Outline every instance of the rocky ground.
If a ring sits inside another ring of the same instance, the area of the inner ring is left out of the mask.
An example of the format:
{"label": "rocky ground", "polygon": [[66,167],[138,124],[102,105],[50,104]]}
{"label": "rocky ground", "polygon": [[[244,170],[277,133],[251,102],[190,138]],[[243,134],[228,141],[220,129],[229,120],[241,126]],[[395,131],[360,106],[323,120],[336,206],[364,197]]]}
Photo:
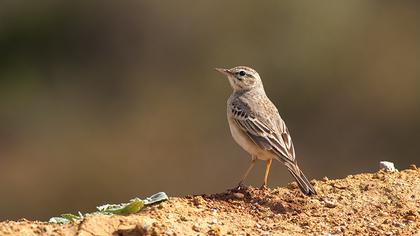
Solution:
{"label": "rocky ground", "polygon": [[263,190],[251,187],[238,191],[231,191],[210,195],[178,197],[173,197],[161,204],[146,208],[139,213],[126,216],[117,215],[107,216],[94,216],[88,217],[81,221],[65,225],[50,224],[46,222],[31,221],[25,220],[0,222],[0,235],[157,235],[420,235],[420,169],[412,165],[409,169],[402,171],[389,173],[382,171],[374,173],[351,175],[343,179],[331,180],[325,179],[312,181],[319,193],[314,197],[306,197],[301,194],[294,183],[285,187]]}

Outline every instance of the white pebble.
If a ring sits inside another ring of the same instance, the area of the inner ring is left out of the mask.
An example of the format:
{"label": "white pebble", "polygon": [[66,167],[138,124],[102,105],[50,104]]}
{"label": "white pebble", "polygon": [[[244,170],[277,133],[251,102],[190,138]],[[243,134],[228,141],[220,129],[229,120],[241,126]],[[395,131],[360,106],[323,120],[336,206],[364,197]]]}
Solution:
{"label": "white pebble", "polygon": [[387,172],[392,172],[399,171],[395,168],[394,163],[386,161],[381,161],[379,165],[380,169],[384,169]]}

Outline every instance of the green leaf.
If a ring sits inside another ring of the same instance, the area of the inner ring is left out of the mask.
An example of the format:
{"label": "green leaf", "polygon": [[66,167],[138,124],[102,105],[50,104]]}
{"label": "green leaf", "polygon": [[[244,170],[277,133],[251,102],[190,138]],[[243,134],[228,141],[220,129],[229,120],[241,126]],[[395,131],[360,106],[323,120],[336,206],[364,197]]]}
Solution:
{"label": "green leaf", "polygon": [[51,223],[66,224],[70,222],[74,222],[75,221],[80,220],[84,217],[83,216],[79,211],[79,216],[73,214],[65,213],[67,214],[62,214],[61,217],[54,217],[50,218],[49,222]]}
{"label": "green leaf", "polygon": [[138,198],[136,198],[131,200],[130,201],[129,203],[113,204],[108,204],[100,206],[97,207],[98,211],[102,213],[124,214],[126,214],[137,213],[140,209],[144,207],[144,201]]}
{"label": "green leaf", "polygon": [[159,192],[149,197],[144,200],[137,198],[132,199],[129,203],[113,204],[108,204],[96,207],[99,211],[88,214],[83,215],[83,214],[79,212],[79,215],[69,214],[63,214],[59,217],[52,217],[49,221],[50,223],[65,224],[83,219],[85,216],[101,214],[103,215],[118,214],[129,214],[136,213],[141,210],[145,206],[150,205],[158,203],[162,201],[168,200],[168,196],[163,192]]}
{"label": "green leaf", "polygon": [[83,214],[79,212],[79,215],[70,214],[70,213],[63,214],[60,216],[68,220],[73,221],[79,220],[83,218]]}
{"label": "green leaf", "polygon": [[70,220],[67,219],[62,217],[53,217],[49,219],[49,223],[61,224],[65,224],[70,223]]}
{"label": "green leaf", "polygon": [[159,192],[149,197],[144,200],[144,205],[149,205],[161,202],[169,199],[165,192]]}

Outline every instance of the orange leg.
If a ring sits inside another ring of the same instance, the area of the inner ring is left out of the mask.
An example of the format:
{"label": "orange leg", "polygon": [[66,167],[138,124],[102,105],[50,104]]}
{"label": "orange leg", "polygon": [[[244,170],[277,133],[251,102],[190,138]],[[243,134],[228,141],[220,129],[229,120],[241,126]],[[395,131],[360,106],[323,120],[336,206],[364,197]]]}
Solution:
{"label": "orange leg", "polygon": [[244,180],[246,179],[248,175],[255,165],[256,161],[256,158],[253,158],[250,165],[245,173],[241,179],[238,185],[238,189],[239,188],[243,185]]}
{"label": "orange leg", "polygon": [[272,161],[272,159],[270,159],[266,161],[266,168],[265,172],[263,185],[262,188],[266,188],[267,187],[268,179],[269,172]]}

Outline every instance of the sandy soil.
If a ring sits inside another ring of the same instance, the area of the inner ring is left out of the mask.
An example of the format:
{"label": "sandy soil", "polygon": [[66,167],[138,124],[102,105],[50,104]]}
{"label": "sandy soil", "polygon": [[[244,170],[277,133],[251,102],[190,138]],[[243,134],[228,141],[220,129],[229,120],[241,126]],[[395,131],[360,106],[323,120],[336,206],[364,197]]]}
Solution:
{"label": "sandy soil", "polygon": [[126,216],[97,216],[87,217],[83,221],[66,225],[59,225],[27,220],[0,222],[0,235],[161,235],[420,235],[420,169],[413,165],[408,169],[403,171],[391,173],[380,172],[349,176],[344,179],[330,180],[326,178],[312,181],[318,191],[318,195],[314,197],[306,197],[301,194],[294,183],[285,187],[263,190],[250,187],[240,191],[232,191],[211,195],[179,197],[172,197],[169,201],[144,209],[140,213]]}

